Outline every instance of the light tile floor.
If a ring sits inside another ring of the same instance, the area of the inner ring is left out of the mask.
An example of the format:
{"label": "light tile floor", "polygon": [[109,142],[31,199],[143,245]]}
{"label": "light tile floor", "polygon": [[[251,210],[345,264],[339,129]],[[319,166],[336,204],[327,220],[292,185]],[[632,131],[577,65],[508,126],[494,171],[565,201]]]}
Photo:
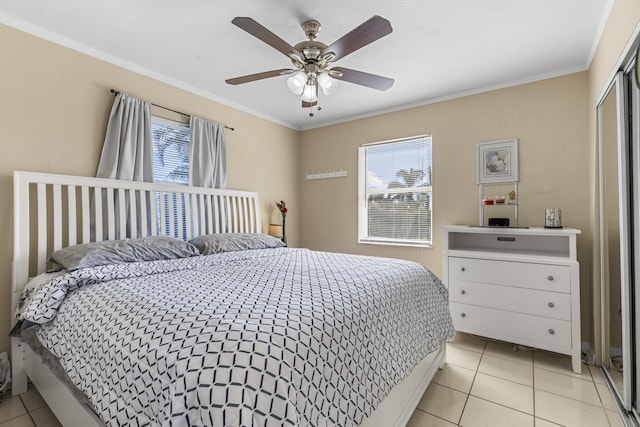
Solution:
{"label": "light tile floor", "polygon": [[452,342],[447,345],[447,365],[437,373],[421,400],[407,427],[455,426],[474,427],[523,427],[527,426],[546,427],[558,426],[577,427],[622,427],[623,423],[617,411],[615,403],[598,368],[584,365],[581,375],[572,371],[570,357],[548,352],[517,347],[512,344],[485,340],[475,336],[458,333]]}
{"label": "light tile floor", "polygon": [[38,392],[34,388],[30,388],[27,392],[19,396],[5,398],[0,405],[0,427],[59,427],[61,425],[51,411]]}
{"label": "light tile floor", "polygon": [[[582,427],[622,427],[623,423],[598,367],[584,365],[582,374],[572,373],[570,360],[567,356],[536,350],[515,349],[513,344],[486,341],[474,336],[458,333],[455,339],[447,345],[447,363],[443,370],[439,371],[422,398],[407,427],[449,427],[453,426],[522,427],[528,426],[543,427],[571,426]],[[7,399],[0,404],[0,427],[56,427],[60,425],[36,390],[32,389],[25,394]]]}

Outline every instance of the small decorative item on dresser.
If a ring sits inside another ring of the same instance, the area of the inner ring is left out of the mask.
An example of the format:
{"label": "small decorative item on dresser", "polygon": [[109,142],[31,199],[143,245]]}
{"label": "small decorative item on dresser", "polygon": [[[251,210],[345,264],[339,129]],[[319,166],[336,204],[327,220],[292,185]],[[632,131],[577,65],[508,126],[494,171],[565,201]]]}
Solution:
{"label": "small decorative item on dresser", "polygon": [[555,208],[546,208],[545,211],[545,228],[562,228],[561,219],[561,209]]}

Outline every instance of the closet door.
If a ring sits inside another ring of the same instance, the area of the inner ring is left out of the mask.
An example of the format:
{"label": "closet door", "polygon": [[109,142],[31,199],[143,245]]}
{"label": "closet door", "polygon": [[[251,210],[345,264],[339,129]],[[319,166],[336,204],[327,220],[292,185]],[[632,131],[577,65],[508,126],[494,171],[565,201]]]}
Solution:
{"label": "closet door", "polygon": [[602,291],[602,312],[603,348],[602,363],[605,375],[613,386],[625,408],[629,410],[632,405],[632,379],[633,371],[630,365],[631,359],[631,312],[629,280],[629,237],[628,148],[627,137],[628,122],[625,118],[628,81],[621,71],[616,76],[606,95],[598,106],[598,130],[600,169],[600,234],[601,238],[600,259]]}
{"label": "closet door", "polygon": [[628,154],[629,162],[628,175],[630,184],[628,189],[629,197],[630,245],[629,243],[630,276],[629,285],[632,303],[630,312],[633,320],[630,334],[634,351],[633,360],[634,373],[631,386],[633,390],[632,397],[634,415],[638,421],[638,413],[640,394],[640,370],[637,364],[637,359],[640,354],[640,340],[637,336],[640,332],[640,316],[637,310],[640,306],[640,290],[638,286],[640,282],[640,233],[640,102],[640,70],[638,53],[636,53],[636,59],[632,61],[633,65],[627,74],[628,99],[630,124],[628,134]]}

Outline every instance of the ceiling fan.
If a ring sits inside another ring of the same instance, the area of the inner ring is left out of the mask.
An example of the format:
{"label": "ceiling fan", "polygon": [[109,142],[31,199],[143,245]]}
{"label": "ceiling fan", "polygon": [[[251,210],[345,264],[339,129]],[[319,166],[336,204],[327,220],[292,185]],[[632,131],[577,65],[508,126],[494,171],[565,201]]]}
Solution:
{"label": "ceiling fan", "polygon": [[333,62],[338,60],[371,43],[391,33],[392,29],[389,21],[376,15],[340,38],[330,45],[315,40],[321,28],[320,23],[315,20],[304,21],[302,27],[308,39],[292,46],[250,17],[235,17],[232,23],[284,54],[290,59],[295,68],[287,68],[269,71],[228,79],[226,83],[236,85],[273,77],[288,75],[287,85],[292,92],[301,96],[303,108],[315,106],[318,101],[318,85],[325,96],[334,92],[340,80],[380,90],[387,90],[393,85],[394,80],[386,77],[342,67],[333,67]]}

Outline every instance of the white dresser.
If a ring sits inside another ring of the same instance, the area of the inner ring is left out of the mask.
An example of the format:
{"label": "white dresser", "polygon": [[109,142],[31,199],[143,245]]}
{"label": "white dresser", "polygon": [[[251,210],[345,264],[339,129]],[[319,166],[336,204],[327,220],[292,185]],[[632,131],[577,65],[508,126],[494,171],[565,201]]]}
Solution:
{"label": "white dresser", "polygon": [[581,373],[580,300],[579,267],[576,256],[576,236],[581,231],[575,229],[514,228],[491,228],[464,226],[446,226],[443,277],[449,288],[451,312],[456,330],[533,347],[571,355],[573,371]]}

